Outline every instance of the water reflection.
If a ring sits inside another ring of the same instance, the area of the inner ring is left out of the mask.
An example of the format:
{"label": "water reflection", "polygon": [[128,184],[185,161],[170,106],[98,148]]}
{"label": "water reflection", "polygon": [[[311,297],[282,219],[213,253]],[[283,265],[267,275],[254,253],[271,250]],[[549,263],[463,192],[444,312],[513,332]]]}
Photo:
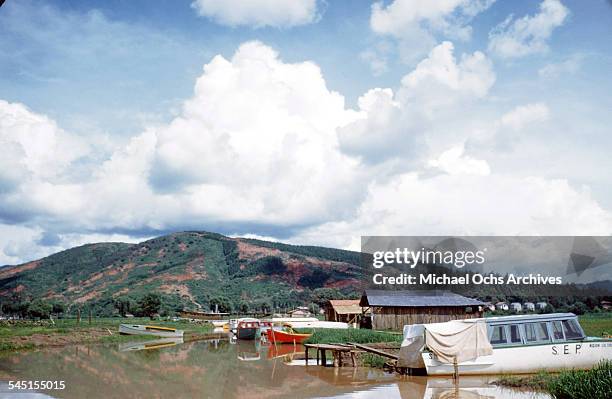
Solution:
{"label": "water reflection", "polygon": [[[298,366],[302,348],[289,345],[266,346],[254,341],[238,341],[231,345],[227,336],[221,335],[213,339],[195,342],[149,342],[149,347],[136,343],[109,346],[95,345],[82,345],[10,355],[0,359],[0,380],[54,380],[67,382],[64,391],[48,391],[44,393],[60,398],[126,398],[196,397],[217,398],[282,398],[286,397],[299,398],[331,397],[346,398],[376,398],[383,397],[407,399],[488,398],[547,398],[547,396],[501,389],[491,385],[488,378],[463,377],[456,388],[448,378],[403,377],[368,368],[325,368],[313,365]],[[0,391],[0,397],[9,397],[4,383]]]}
{"label": "water reflection", "polygon": [[154,350],[168,347],[173,346],[184,343],[182,336],[181,338],[164,338],[142,342],[143,341],[132,342],[119,344],[118,350],[122,352],[128,351],[149,350]]}

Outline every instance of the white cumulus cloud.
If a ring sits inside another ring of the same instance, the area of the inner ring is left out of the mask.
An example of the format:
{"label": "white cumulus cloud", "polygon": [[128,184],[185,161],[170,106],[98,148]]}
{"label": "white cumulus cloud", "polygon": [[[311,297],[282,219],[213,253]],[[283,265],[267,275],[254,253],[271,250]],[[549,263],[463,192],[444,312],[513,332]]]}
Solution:
{"label": "white cumulus cloud", "polygon": [[222,25],[235,26],[247,25],[257,28],[269,26],[274,27],[289,27],[308,24],[317,21],[317,0],[292,0],[288,1],[278,0],[251,0],[247,1],[237,0],[194,0],[192,6],[199,15],[210,18]]}
{"label": "white cumulus cloud", "polygon": [[569,10],[558,0],[544,0],[540,5],[538,13],[532,16],[526,16],[516,19],[511,15],[503,22],[492,30],[489,35],[489,50],[502,58],[515,58],[537,53],[542,53],[548,51],[548,41],[554,29],[563,25],[569,14]]}
{"label": "white cumulus cloud", "polygon": [[490,168],[487,162],[483,160],[476,159],[465,154],[465,149],[463,144],[450,148],[442,153],[437,159],[432,159],[428,162],[427,166],[431,168],[436,168],[450,175],[480,175],[485,176],[490,174]]}
{"label": "white cumulus cloud", "polygon": [[454,45],[449,42],[444,42],[431,50],[428,56],[417,65],[415,69],[402,78],[400,86],[395,93],[390,89],[372,89],[359,98],[359,118],[339,129],[339,137],[342,150],[352,155],[360,156],[368,162],[379,162],[396,157],[410,157],[419,150],[419,143],[425,133],[435,121],[437,115],[461,102],[464,106],[470,102],[485,97],[496,80],[491,61],[481,51],[462,55],[458,61],[454,55]]}
{"label": "white cumulus cloud", "polygon": [[[96,146],[95,142],[64,131],[52,120],[19,104],[0,102],[0,140],[6,150],[0,171],[0,262],[16,263],[91,240],[136,240],[170,230],[201,229],[230,233],[275,236],[292,242],[344,246],[356,245],[361,234],[611,234],[612,215],[592,198],[587,188],[577,188],[565,179],[546,178],[513,153],[505,152],[503,173],[498,167],[495,137],[501,133],[528,139],[532,130],[550,119],[548,106],[540,102],[524,104],[490,120],[474,108],[487,101],[496,77],[489,59],[480,51],[455,57],[452,43],[438,44],[395,88],[371,88],[359,98],[357,110],[348,109],[341,94],[329,89],[320,68],[311,61],[286,63],[274,49],[259,42],[246,42],[231,57],[215,56],[204,66],[192,93],[171,122],[151,126],[125,142],[117,142],[110,156]],[[474,143],[471,126],[489,127],[494,140]],[[519,162],[524,166],[519,174],[511,168]]]}
{"label": "white cumulus cloud", "polygon": [[591,196],[587,189],[575,190],[566,180],[504,175],[455,175],[443,174],[430,178],[422,178],[416,173],[405,173],[388,180],[372,184],[369,188],[367,197],[361,204],[355,217],[349,220],[327,223],[306,229],[294,239],[299,242],[319,242],[322,236],[326,244],[359,250],[359,236],[364,235],[609,235],[612,230],[612,213],[600,206]]}
{"label": "white cumulus cloud", "polygon": [[406,62],[410,63],[427,52],[436,44],[436,35],[439,34],[446,38],[461,40],[468,40],[471,36],[471,28],[469,24],[472,18],[488,8],[493,4],[495,0],[480,0],[476,1],[462,0],[429,1],[411,0],[395,0],[388,4],[377,2],[372,5],[370,20],[370,26],[373,32],[379,35],[389,36],[397,39],[401,58]]}

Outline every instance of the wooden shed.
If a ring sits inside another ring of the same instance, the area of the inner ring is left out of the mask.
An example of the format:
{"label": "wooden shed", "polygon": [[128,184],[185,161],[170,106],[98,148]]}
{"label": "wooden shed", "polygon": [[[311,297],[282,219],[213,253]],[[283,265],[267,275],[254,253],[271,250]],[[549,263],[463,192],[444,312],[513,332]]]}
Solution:
{"label": "wooden shed", "polygon": [[371,311],[371,325],[374,330],[391,330],[402,331],[404,326],[410,324],[434,323],[460,319],[484,317],[484,303],[478,300],[469,298],[447,291],[398,291],[366,290],[363,294],[359,306]]}
{"label": "wooden shed", "polygon": [[349,300],[329,300],[325,307],[325,315],[327,321],[331,321],[351,323],[359,323],[364,312],[364,309],[359,305],[360,301],[359,299]]}

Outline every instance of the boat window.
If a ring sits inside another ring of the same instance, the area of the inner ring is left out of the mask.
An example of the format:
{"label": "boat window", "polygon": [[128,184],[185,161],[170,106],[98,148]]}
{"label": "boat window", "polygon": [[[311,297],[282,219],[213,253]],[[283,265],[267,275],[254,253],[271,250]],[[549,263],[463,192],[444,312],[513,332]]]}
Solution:
{"label": "boat window", "polygon": [[555,340],[563,340],[564,338],[562,327],[562,325],[560,321],[554,321],[550,323],[552,328],[553,338]]}
{"label": "boat window", "polygon": [[538,340],[536,330],[536,323],[529,323],[525,324],[525,337],[527,342],[535,342]]}
{"label": "boat window", "polygon": [[540,341],[550,341],[550,337],[548,331],[546,322],[542,322],[538,323],[533,323],[536,324],[536,329],[539,342]]}
{"label": "boat window", "polygon": [[565,334],[566,339],[579,339],[583,337],[581,330],[576,320],[572,319],[568,319],[570,320],[565,320],[562,322]]}
{"label": "boat window", "polygon": [[490,341],[492,345],[501,344],[506,344],[507,342],[505,327],[504,325],[498,325],[492,327],[492,332],[491,339]]}
{"label": "boat window", "polygon": [[520,332],[519,325],[515,324],[513,324],[509,326],[510,330],[510,342],[513,343],[520,343],[522,342]]}
{"label": "boat window", "polygon": [[534,323],[525,323],[525,336],[527,342],[548,341],[550,340],[547,328],[547,323],[543,322]]}

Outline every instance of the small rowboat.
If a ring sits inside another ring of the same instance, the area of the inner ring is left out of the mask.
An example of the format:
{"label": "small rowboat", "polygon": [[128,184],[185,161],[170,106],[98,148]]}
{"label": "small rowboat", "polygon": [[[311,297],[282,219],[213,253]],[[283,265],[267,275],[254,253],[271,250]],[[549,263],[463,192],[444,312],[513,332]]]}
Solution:
{"label": "small rowboat", "polygon": [[179,338],[183,337],[184,331],[173,328],[159,326],[143,325],[120,324],[119,329],[119,334],[130,335],[150,335],[162,337],[175,338]]}
{"label": "small rowboat", "polygon": [[224,328],[227,326],[229,326],[229,320],[212,320],[211,322],[215,328],[219,327]]}
{"label": "small rowboat", "polygon": [[267,333],[268,339],[271,343],[284,344],[296,344],[301,343],[313,334],[305,334],[295,333],[292,329],[288,331],[282,331],[273,329],[269,329]]}

